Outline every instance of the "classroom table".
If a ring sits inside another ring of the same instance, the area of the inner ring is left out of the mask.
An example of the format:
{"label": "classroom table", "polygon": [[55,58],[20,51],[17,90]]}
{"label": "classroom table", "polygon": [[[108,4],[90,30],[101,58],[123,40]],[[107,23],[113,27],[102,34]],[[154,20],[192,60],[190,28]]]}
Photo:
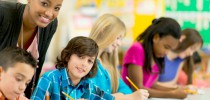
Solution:
{"label": "classroom table", "polygon": [[188,95],[187,100],[210,100],[210,88],[204,88],[206,89],[201,89],[205,91],[205,94],[201,95]]}
{"label": "classroom table", "polygon": [[188,95],[187,98],[183,99],[179,99],[165,98],[150,98],[147,100],[210,100],[210,88],[203,88],[205,89],[201,89],[205,91],[205,94],[199,95]]}

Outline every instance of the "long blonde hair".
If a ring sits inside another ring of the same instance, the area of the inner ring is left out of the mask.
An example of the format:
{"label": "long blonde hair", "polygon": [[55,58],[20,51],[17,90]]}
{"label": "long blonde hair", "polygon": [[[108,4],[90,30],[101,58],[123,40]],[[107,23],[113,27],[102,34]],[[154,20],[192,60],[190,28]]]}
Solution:
{"label": "long blonde hair", "polygon": [[[103,51],[105,49],[116,40],[117,37],[121,34],[125,35],[126,29],[125,24],[117,17],[111,14],[105,14],[101,16],[96,20],[96,21],[93,26],[91,30],[90,36],[89,37],[96,41],[99,47],[99,51]],[[118,49],[116,48],[112,53],[104,52],[101,53],[101,55],[99,55],[99,58],[101,58],[101,61],[103,65],[104,68],[105,66],[105,69],[108,69],[111,79],[111,81],[112,93],[116,93],[118,89],[119,84],[118,79],[119,81],[119,73],[117,68],[118,64]]]}

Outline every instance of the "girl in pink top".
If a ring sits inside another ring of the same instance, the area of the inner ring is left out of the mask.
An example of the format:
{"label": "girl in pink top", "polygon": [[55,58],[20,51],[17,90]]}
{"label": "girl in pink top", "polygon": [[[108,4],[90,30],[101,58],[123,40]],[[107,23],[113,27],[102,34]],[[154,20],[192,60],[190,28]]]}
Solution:
{"label": "girl in pink top", "polygon": [[169,50],[174,49],[178,46],[180,34],[180,30],[181,30],[179,25],[175,20],[171,18],[161,17],[161,18],[153,20],[151,25],[141,34],[137,37],[137,41],[133,43],[133,45],[129,48],[124,57],[122,73],[123,80],[134,90],[136,89],[133,86],[128,83],[125,77],[128,76],[138,87],[139,88],[143,88],[148,90],[150,95],[150,97],[169,98],[184,98],[188,95],[184,92],[183,88],[179,88],[175,89],[159,86],[156,83],[159,74],[162,73],[164,61],[164,57],[167,53]]}

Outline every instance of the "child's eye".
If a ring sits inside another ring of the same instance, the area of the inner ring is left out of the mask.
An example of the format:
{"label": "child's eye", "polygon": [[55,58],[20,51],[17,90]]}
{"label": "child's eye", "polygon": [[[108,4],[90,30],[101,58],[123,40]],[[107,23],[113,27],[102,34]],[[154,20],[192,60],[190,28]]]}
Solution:
{"label": "child's eye", "polygon": [[42,6],[47,7],[49,5],[45,2],[42,2]]}
{"label": "child's eye", "polygon": [[87,61],[91,64],[95,63],[91,60]]}
{"label": "child's eye", "polygon": [[23,80],[21,78],[17,78],[15,79],[19,82]]}
{"label": "child's eye", "polygon": [[172,49],[168,46],[164,46],[165,49]]}

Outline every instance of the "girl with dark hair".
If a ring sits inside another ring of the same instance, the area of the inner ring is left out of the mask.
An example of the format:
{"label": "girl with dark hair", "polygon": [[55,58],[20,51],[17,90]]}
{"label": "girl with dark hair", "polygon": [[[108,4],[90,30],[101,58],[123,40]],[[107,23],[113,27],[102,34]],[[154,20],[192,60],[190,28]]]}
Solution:
{"label": "girl with dark hair", "polygon": [[159,77],[158,81],[163,85],[172,86],[176,86],[177,81],[178,77],[179,74],[184,66],[185,66],[185,70],[187,70],[187,74],[188,78],[186,84],[192,84],[192,76],[194,63],[193,58],[194,51],[195,52],[201,48],[203,44],[203,41],[199,33],[199,32],[194,29],[186,29],[182,31],[180,40],[181,42],[178,47],[174,50],[170,51],[165,58],[165,64],[164,73],[162,73]]}
{"label": "girl with dark hair", "polygon": [[[159,74],[163,72],[164,66],[164,57],[171,49],[175,49],[178,45],[179,44],[180,32],[181,29],[179,24],[173,19],[171,18],[161,17],[161,18],[153,20],[151,25],[141,34],[137,37],[137,41],[133,43],[133,45],[129,48],[124,57],[123,63],[122,76],[124,81],[134,90],[135,90],[135,88],[131,86],[127,80],[126,81],[126,76],[128,76],[138,87],[139,88],[147,89],[149,91],[150,97],[160,97],[184,98],[187,96],[183,89],[177,89],[173,90],[171,88],[163,87],[159,87],[159,89],[156,88],[156,81],[158,78]],[[172,91],[163,91],[165,90],[170,90]]]}

